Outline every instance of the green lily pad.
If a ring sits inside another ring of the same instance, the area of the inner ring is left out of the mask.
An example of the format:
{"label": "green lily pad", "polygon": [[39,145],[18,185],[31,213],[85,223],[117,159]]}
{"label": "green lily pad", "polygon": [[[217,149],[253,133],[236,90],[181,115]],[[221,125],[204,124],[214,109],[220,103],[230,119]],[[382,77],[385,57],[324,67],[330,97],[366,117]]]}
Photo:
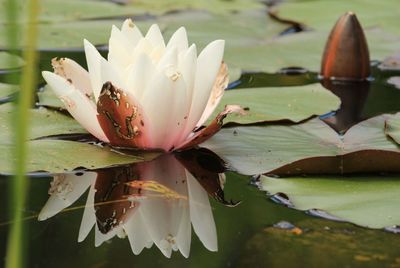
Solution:
{"label": "green lily pad", "polygon": [[[239,67],[243,70],[248,71],[254,71],[275,72],[281,68],[290,67],[302,67],[314,71],[319,71],[324,47],[329,34],[328,32],[311,32],[304,32],[272,39],[263,42],[245,46],[227,47],[225,55],[226,62],[232,66]],[[400,41],[400,37],[389,34],[379,29],[369,29],[365,31],[369,45],[371,60],[381,60],[398,49],[398,45]]]}
{"label": "green lily pad", "polygon": [[332,93],[324,88],[318,83],[304,86],[286,87],[254,88],[240,89],[230,90],[226,91],[221,101],[214,114],[209,118],[214,118],[218,113],[222,111],[227,104],[236,104],[241,106],[247,110],[245,115],[234,114],[229,116],[224,122],[228,123],[231,122],[242,124],[247,124],[271,121],[289,120],[293,122],[299,122],[312,116],[324,114],[338,109],[340,105],[340,99]]}
{"label": "green lily pad", "polygon": [[[60,173],[73,170],[81,167],[90,169],[106,167],[119,164],[125,164],[143,161],[143,158],[138,156],[128,156],[115,153],[109,149],[89,144],[70,141],[58,140],[34,140],[28,142],[29,153],[28,154],[28,160],[26,168],[27,172],[44,171],[52,173]],[[0,174],[11,174],[13,171],[13,164],[16,160],[12,158],[13,145],[9,144],[0,143],[0,157],[2,160],[0,163]]]}
{"label": "green lily pad", "polygon": [[344,0],[325,0],[323,1],[300,1],[284,3],[278,6],[276,10],[279,17],[296,21],[304,24],[315,29],[328,31],[332,28],[339,16],[349,11],[355,12],[362,25],[365,29],[372,28],[380,28],[385,30],[394,34],[400,34],[400,30],[398,26],[398,19],[400,16],[400,9],[396,8],[399,4],[397,0],[387,0],[383,1],[367,0],[354,0],[350,1]]}
{"label": "green lily pad", "polygon": [[268,191],[270,194],[283,193],[288,196],[291,203],[296,209],[305,210],[315,209],[323,211],[342,220],[370,228],[378,228],[391,227],[400,224],[400,210],[397,208],[400,201],[400,177],[357,177],[353,178],[339,177],[324,177],[296,178],[279,179],[262,176],[260,179],[262,189]]}
{"label": "green lily pad", "polygon": [[[79,167],[92,168],[100,168],[118,164],[123,164],[136,162],[144,160],[141,156],[129,156],[116,153],[107,148],[97,146],[79,142],[50,139],[32,140],[34,139],[63,134],[87,133],[75,120],[70,117],[54,111],[43,108],[31,110],[30,131],[30,141],[27,141],[30,151],[27,166],[27,172],[42,171],[47,171],[53,173],[69,171]],[[0,127],[2,130],[0,133],[0,160],[0,173],[9,174],[13,172],[13,168],[12,149],[13,151],[12,138],[13,135],[11,126],[12,104],[0,105]]]}
{"label": "green lily pad", "polygon": [[8,96],[12,94],[17,92],[19,88],[18,86],[9,84],[1,83],[0,84],[0,99]]}
{"label": "green lily pad", "polygon": [[397,113],[397,114],[387,120],[385,124],[385,133],[390,137],[396,142],[399,144],[400,144],[400,113]]}
{"label": "green lily pad", "polygon": [[210,149],[222,158],[230,168],[242,174],[248,175],[261,174],[265,173],[283,175],[322,173],[338,174],[360,172],[378,172],[389,171],[396,172],[400,171],[400,147],[384,134],[384,121],[392,116],[382,115],[362,122],[349,129],[344,136],[340,136],[331,128],[318,118],[314,119],[302,124],[289,126],[285,125],[277,125],[225,128],[205,142],[201,146]]}
{"label": "green lily pad", "polygon": [[131,6],[145,10],[153,14],[162,14],[167,12],[183,10],[206,10],[213,13],[220,14],[228,14],[236,12],[242,10],[248,10],[252,9],[263,8],[263,4],[261,2],[253,0],[243,0],[227,1],[215,0],[211,1],[207,0],[199,0],[195,1],[179,0],[137,0],[131,2]]}
{"label": "green lily pad", "polygon": [[[2,70],[13,69],[22,67],[24,64],[24,63],[23,59],[15,55],[2,51],[0,51],[0,70]],[[6,38],[1,38],[0,44],[2,42],[6,42]],[[6,36],[5,34],[1,34],[0,36]]]}

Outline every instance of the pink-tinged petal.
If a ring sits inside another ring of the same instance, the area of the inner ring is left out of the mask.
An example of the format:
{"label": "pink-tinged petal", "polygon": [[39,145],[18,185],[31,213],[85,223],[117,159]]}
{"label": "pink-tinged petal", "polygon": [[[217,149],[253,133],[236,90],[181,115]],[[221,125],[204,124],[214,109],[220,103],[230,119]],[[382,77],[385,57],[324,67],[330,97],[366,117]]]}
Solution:
{"label": "pink-tinged petal", "polygon": [[186,87],[181,75],[174,67],[173,67],[157,72],[146,91],[143,93],[142,104],[150,123],[150,129],[152,137],[152,147],[162,149],[166,151],[172,150],[174,149],[179,138],[180,134],[184,127],[185,117],[187,116],[189,109],[189,104],[186,93]]}
{"label": "pink-tinged petal", "polygon": [[97,118],[97,114],[95,104],[85,95],[66,80],[62,77],[47,71],[42,72],[43,77],[52,89],[57,96],[61,99],[69,112],[85,129],[97,138],[103,141],[107,142],[109,141],[102,129]]}
{"label": "pink-tinged petal", "polygon": [[90,79],[95,100],[97,103],[98,96],[99,96],[102,85],[101,80],[101,70],[100,65],[102,57],[95,47],[88,41],[85,38],[84,42],[84,46],[87,64],[90,77]]}
{"label": "pink-tinged petal", "polygon": [[93,93],[89,74],[86,70],[73,60],[66,58],[56,59],[58,58],[53,58],[51,62],[53,68],[55,73],[65,79],[72,84],[79,90],[87,96],[91,96]]}
{"label": "pink-tinged petal", "polygon": [[186,30],[184,27],[180,27],[171,37],[167,45],[166,49],[168,50],[174,47],[178,48],[178,52],[186,51],[188,47],[188,42]]}
{"label": "pink-tinged petal", "polygon": [[218,105],[227,87],[229,82],[228,69],[226,64],[222,63],[219,70],[218,74],[213,86],[209,100],[205,109],[202,116],[196,126],[197,127],[201,127],[207,120],[213,112]]}
{"label": "pink-tinged petal", "polygon": [[179,145],[177,149],[181,150],[185,150],[193,147],[205,141],[211,137],[220,130],[223,124],[223,120],[228,114],[233,113],[237,113],[244,114],[245,112],[240,106],[236,105],[226,105],[224,111],[223,111],[217,115],[217,117],[212,121],[210,125],[194,133],[189,137],[187,141],[186,141],[180,145]]}
{"label": "pink-tinged petal", "polygon": [[128,92],[138,100],[140,101],[144,92],[145,92],[149,85],[152,78],[155,73],[155,67],[150,59],[146,53],[142,53],[137,59],[133,65],[128,69],[127,79],[126,83]]}
{"label": "pink-tinged petal", "polygon": [[134,48],[127,39],[114,24],[112,27],[111,35],[109,40],[109,44],[108,61],[119,71],[117,72],[122,72],[130,63],[130,57],[128,56],[132,54]]}
{"label": "pink-tinged petal", "polygon": [[165,47],[165,45],[163,37],[158,25],[157,24],[153,24],[149,29],[145,37],[153,46],[153,47],[157,47],[161,45],[161,46]]}
{"label": "pink-tinged petal", "polygon": [[140,148],[144,149],[149,147],[149,130],[147,124],[148,124],[142,109],[134,98],[128,95],[122,90],[116,87],[111,82],[107,82],[103,85],[97,105],[97,117],[100,124],[103,129],[105,134],[109,140],[111,145],[129,148]]}
{"label": "pink-tinged petal", "polygon": [[130,43],[131,46],[136,46],[140,40],[141,38],[142,40],[143,36],[139,28],[135,25],[131,19],[126,19],[123,24],[121,30],[122,34],[123,33]]}
{"label": "pink-tinged petal", "polygon": [[193,131],[200,119],[204,111],[210,97],[213,86],[214,83],[221,65],[224,49],[224,40],[216,40],[209,44],[200,54],[198,58],[197,63],[196,73],[194,86],[189,117],[184,131],[184,136],[186,136]]}
{"label": "pink-tinged petal", "polygon": [[207,249],[214,252],[218,250],[217,235],[215,223],[212,212],[207,193],[201,186],[197,180],[187,171],[187,180],[188,190],[190,217],[194,230],[200,240]]}

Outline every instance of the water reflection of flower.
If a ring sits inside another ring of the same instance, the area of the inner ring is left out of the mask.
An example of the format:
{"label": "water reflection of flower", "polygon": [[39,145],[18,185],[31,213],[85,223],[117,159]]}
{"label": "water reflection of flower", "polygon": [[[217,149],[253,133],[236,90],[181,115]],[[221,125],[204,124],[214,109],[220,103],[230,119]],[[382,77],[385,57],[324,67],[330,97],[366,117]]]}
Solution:
{"label": "water reflection of flower", "polygon": [[121,147],[132,147],[144,149],[155,148],[170,151],[200,143],[217,131],[221,116],[233,111],[240,111],[238,107],[230,106],[223,112],[209,128],[194,132],[204,124],[217,106],[228,83],[227,66],[222,62],[224,49],[224,40],[216,40],[207,45],[198,56],[195,44],[188,46],[186,30],[182,27],[177,30],[166,45],[158,25],[152,25],[144,37],[131,20],[126,20],[120,29],[113,26],[109,43],[109,51],[107,60],[103,58],[92,44],[85,40],[85,51],[89,72],[71,59],[53,59],[54,74],[45,70],[42,75],[56,95],[61,99],[72,116],[92,134],[102,141]]}
{"label": "water reflection of flower", "polygon": [[[115,236],[128,237],[132,250],[135,254],[139,254],[145,247],[150,248],[154,243],[166,257],[170,257],[173,251],[179,250],[185,258],[189,256],[192,225],[195,232],[205,247],[211,251],[217,251],[217,237],[215,224],[208,197],[207,192],[193,175],[172,155],[164,155],[155,160],[137,164],[121,169],[112,169],[96,172],[86,172],[82,174],[68,174],[55,176],[49,191],[50,197],[39,215],[39,220],[44,220],[53,216],[76,201],[86,190],[90,187],[77,241],[82,242],[87,236],[91,229],[95,225],[95,245],[98,246]],[[215,173],[214,179],[219,183],[224,181],[224,173]]]}

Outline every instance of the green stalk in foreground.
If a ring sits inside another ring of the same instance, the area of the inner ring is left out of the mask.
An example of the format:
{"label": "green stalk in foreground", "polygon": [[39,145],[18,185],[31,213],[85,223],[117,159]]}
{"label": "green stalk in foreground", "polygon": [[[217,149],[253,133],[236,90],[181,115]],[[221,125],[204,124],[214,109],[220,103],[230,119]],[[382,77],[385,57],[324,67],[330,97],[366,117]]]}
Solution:
{"label": "green stalk in foreground", "polygon": [[25,175],[25,168],[27,160],[27,151],[26,140],[28,139],[29,121],[30,123],[29,109],[32,103],[34,90],[36,86],[37,78],[36,72],[37,66],[36,62],[37,60],[36,48],[37,38],[37,19],[39,11],[39,0],[27,0],[28,22],[24,35],[25,44],[23,54],[25,61],[21,81],[21,89],[18,98],[13,119],[14,121],[14,129],[15,137],[14,141],[15,147],[13,156],[15,160],[15,176],[12,185],[12,192],[9,200],[10,204],[10,215],[13,222],[10,228],[8,239],[6,258],[6,268],[16,268],[23,267],[24,263],[23,244],[23,230],[22,213],[26,200],[28,180]]}

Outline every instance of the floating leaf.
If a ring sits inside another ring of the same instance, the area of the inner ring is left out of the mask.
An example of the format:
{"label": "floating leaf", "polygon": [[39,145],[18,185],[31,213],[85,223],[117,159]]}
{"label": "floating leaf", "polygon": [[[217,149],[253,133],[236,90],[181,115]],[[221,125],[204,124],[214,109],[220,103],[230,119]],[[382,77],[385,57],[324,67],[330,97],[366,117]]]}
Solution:
{"label": "floating leaf", "polygon": [[[110,149],[79,142],[59,140],[51,139],[53,140],[32,140],[27,142],[30,150],[29,159],[26,167],[29,172],[37,171],[60,172],[69,171],[77,167],[94,168],[99,168],[119,164],[123,164],[141,161],[144,159],[140,156],[132,156],[122,155],[111,151]],[[31,118],[30,139],[35,139],[40,137],[63,134],[87,133],[75,120],[70,117],[57,112],[48,110],[44,108],[31,110]],[[12,149],[13,151],[12,139],[13,133],[10,125],[12,113],[11,104],[0,105],[0,127],[2,130],[0,133],[0,160],[0,173],[11,173],[13,169]]]}
{"label": "floating leaf", "polygon": [[390,137],[396,142],[399,144],[400,144],[400,113],[397,113],[397,114],[387,120],[385,124],[385,133]]}
{"label": "floating leaf", "polygon": [[[35,140],[28,142],[29,150],[29,155],[26,169],[28,172],[41,171],[46,171],[52,173],[60,173],[72,170],[81,167],[92,169],[106,167],[118,164],[125,164],[143,161],[143,158],[136,156],[129,156],[117,154],[109,149],[88,144],[70,141],[56,140]],[[0,163],[0,174],[11,174],[13,171],[13,164],[16,160],[12,158],[13,145],[9,144],[0,143],[0,157],[2,160]]]}
{"label": "floating leaf", "polygon": [[325,30],[329,31],[333,26],[338,16],[348,11],[356,13],[364,29],[375,28],[381,28],[393,34],[400,34],[400,30],[398,26],[398,19],[400,16],[400,9],[395,8],[398,4],[398,0],[387,0],[383,1],[367,0],[355,0],[351,1],[343,0],[328,0],[324,1],[305,1],[287,2],[280,5],[275,10],[280,18],[288,19],[296,21],[318,30]]}
{"label": "floating leaf", "polygon": [[320,115],[338,109],[340,105],[340,99],[317,83],[303,86],[287,87],[253,88],[229,90],[225,92],[220,104],[215,111],[214,115],[223,110],[225,105],[232,104],[236,104],[241,106],[247,110],[245,115],[235,114],[229,116],[225,122],[233,122],[243,124],[271,121],[288,120],[294,122],[298,122],[308,118],[314,115]]}
{"label": "floating leaf", "polygon": [[351,222],[361,226],[372,228],[378,228],[391,227],[400,224],[400,210],[397,208],[400,201],[400,177],[355,177],[351,178],[345,177],[324,177],[296,178],[279,179],[262,176],[260,179],[262,188],[271,194],[282,193],[289,197],[289,200],[296,209],[305,210],[309,210],[313,209],[322,210],[330,215],[338,218],[342,220]]}
{"label": "floating leaf", "polygon": [[[24,64],[24,63],[23,59],[15,55],[2,51],[0,51],[0,72],[4,70],[5,71],[8,69],[13,69],[22,67]],[[2,38],[0,41],[0,45],[1,43],[2,42],[6,42],[6,38]],[[5,33],[0,33],[0,36],[6,36]]]}
{"label": "floating leaf", "polygon": [[[252,45],[232,47],[226,49],[225,58],[227,63],[233,66],[240,66],[243,70],[250,71],[254,71],[275,72],[280,69],[286,67],[303,67],[313,71],[319,71],[325,42],[328,37],[328,32],[314,32],[310,31],[284,36]],[[365,31],[370,51],[370,58],[373,60],[380,60],[397,50],[400,41],[400,37],[389,34],[377,29],[371,29]]]}
{"label": "floating leaf", "polygon": [[392,76],[394,77],[390,77],[387,82],[390,84],[394,85],[396,88],[400,89],[400,76]]}
{"label": "floating leaf", "polygon": [[16,92],[17,92],[19,87],[15,85],[0,83],[0,100],[1,102],[1,98],[7,97],[8,96]]}
{"label": "floating leaf", "polygon": [[314,119],[302,124],[289,126],[285,125],[272,125],[263,127],[259,126],[227,128],[222,130],[210,139],[201,145],[211,150],[225,160],[228,166],[239,173],[249,175],[267,173],[286,175],[314,173],[333,173],[340,174],[344,173],[365,172],[400,171],[400,148],[384,134],[384,121],[392,116],[382,115],[362,122],[349,129],[344,136],[340,136],[320,119]]}

